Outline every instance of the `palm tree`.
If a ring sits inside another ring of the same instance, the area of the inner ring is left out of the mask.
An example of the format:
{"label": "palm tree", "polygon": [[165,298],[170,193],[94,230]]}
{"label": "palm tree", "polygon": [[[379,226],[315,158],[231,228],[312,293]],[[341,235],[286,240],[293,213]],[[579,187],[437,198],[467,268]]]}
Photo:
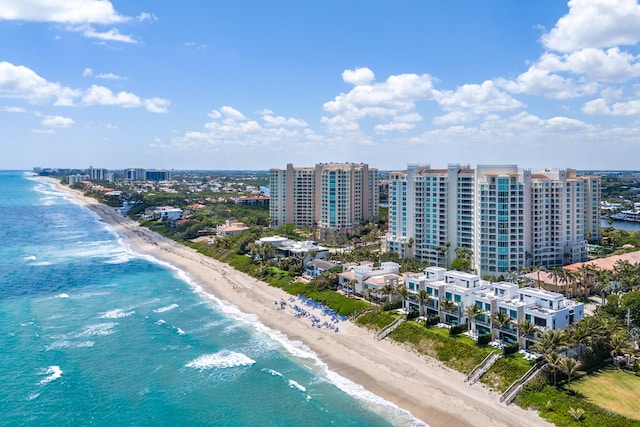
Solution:
{"label": "palm tree", "polygon": [[557,372],[560,368],[560,361],[562,356],[555,352],[548,352],[544,354],[544,359],[548,366],[552,369],[554,377],[554,388],[557,383]]}
{"label": "palm tree", "polygon": [[[571,288],[575,288],[576,283],[578,278],[577,274],[571,271],[565,269],[562,280],[566,285],[564,291],[564,296],[567,297],[568,295],[568,289],[569,285],[575,285]],[[572,293],[571,298],[575,298],[576,297],[575,292],[576,294],[575,289]]]}
{"label": "palm tree", "polygon": [[554,288],[555,292],[558,292],[558,288],[559,288],[558,282],[562,280],[564,276],[564,269],[561,267],[552,267],[549,273],[551,277],[554,281]]}
{"label": "palm tree", "polygon": [[536,272],[537,274],[537,280],[538,288],[540,289],[541,287],[540,272],[545,272],[548,270],[543,265],[539,263],[540,264],[532,265],[529,269],[530,272]]}
{"label": "palm tree", "polygon": [[541,351],[541,353],[554,352],[565,348],[566,337],[563,331],[559,330],[547,330],[539,335],[538,339],[536,342],[535,347],[541,349],[545,349],[545,351]]}
{"label": "palm tree", "polygon": [[[531,341],[535,340],[535,335],[539,329],[529,320],[525,319],[517,324],[518,333],[522,335],[525,339],[525,342],[528,338]],[[524,347],[527,348],[526,344]]]}
{"label": "palm tree", "polygon": [[576,373],[577,373],[582,366],[580,362],[572,358],[560,356],[559,363],[559,367],[566,376],[567,374],[567,386],[570,392],[571,391],[570,386],[571,377]]}
{"label": "palm tree", "polygon": [[634,348],[626,334],[620,333],[616,333],[609,337],[608,344],[611,350],[610,349],[610,354],[612,358],[630,351]]}
{"label": "palm tree", "polygon": [[596,269],[589,264],[582,264],[578,269],[577,273],[579,274],[581,281],[581,285],[586,291],[591,289],[591,283],[596,274]]}
{"label": "palm tree", "polygon": [[585,413],[584,409],[580,408],[575,408],[571,407],[568,411],[569,415],[575,420],[579,422],[581,422],[585,417]]}
{"label": "palm tree", "polygon": [[346,285],[347,289],[351,292],[348,293],[348,296],[355,295],[355,287],[357,283],[358,285],[358,281],[354,279],[350,280],[346,283]]}
{"label": "palm tree", "polygon": [[429,297],[429,296],[426,290],[422,289],[418,291],[417,296],[418,301],[419,305],[419,312],[420,316],[424,316],[424,303]]}
{"label": "palm tree", "polygon": [[499,311],[495,313],[491,316],[492,322],[497,324],[499,328],[500,334],[500,341],[503,341],[504,337],[504,333],[503,329],[512,322],[513,319],[507,314],[503,311]]}
{"label": "palm tree", "polygon": [[473,304],[466,307],[464,312],[466,317],[468,317],[469,321],[469,326],[468,330],[472,330],[472,321],[475,325],[475,320],[479,317],[484,315],[485,311],[477,305]]}
{"label": "palm tree", "polygon": [[456,306],[454,302],[448,299],[446,299],[441,302],[441,309],[447,312],[451,313],[455,311]]}
{"label": "palm tree", "polygon": [[402,308],[405,309],[405,305],[406,299],[409,294],[409,291],[405,285],[401,284],[399,284],[394,290],[395,294],[401,297],[402,301]]}
{"label": "palm tree", "polygon": [[383,295],[387,295],[387,302],[390,302],[391,298],[391,294],[394,292],[394,288],[390,284],[386,284],[379,290],[381,291]]}

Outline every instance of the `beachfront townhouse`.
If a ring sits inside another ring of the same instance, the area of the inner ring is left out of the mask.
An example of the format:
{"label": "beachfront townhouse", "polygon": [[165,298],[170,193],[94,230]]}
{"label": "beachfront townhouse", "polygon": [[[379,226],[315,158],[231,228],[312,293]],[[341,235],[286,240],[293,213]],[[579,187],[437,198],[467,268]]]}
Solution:
{"label": "beachfront townhouse", "polygon": [[[507,343],[519,342],[522,347],[528,348],[536,336],[526,335],[517,329],[525,319],[535,326],[537,333],[549,330],[565,329],[571,324],[584,318],[584,304],[566,298],[558,293],[536,288],[521,288],[516,284],[505,282],[492,283],[482,280],[476,275],[455,271],[447,271],[440,267],[428,267],[424,273],[405,273],[405,285],[409,291],[408,306],[409,310],[417,310],[429,317],[437,315],[442,323],[452,325],[470,323],[470,330],[476,335],[491,334],[493,338]],[[470,307],[476,305],[476,313],[470,317]]]}
{"label": "beachfront townhouse", "polygon": [[405,274],[405,283],[410,294],[409,309],[419,310],[427,316],[438,315],[443,323],[452,324],[465,323],[465,310],[472,302],[472,294],[483,282],[478,275],[457,271],[448,271],[444,268],[432,266],[425,269],[424,274]]}

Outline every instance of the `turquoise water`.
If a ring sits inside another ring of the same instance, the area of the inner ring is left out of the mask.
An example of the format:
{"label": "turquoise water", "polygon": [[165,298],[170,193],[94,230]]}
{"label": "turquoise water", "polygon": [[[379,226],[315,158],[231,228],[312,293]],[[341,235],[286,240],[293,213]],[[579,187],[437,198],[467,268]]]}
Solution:
{"label": "turquoise water", "polygon": [[65,199],[63,194],[21,172],[0,172],[0,363],[0,425],[124,425],[317,426],[361,426],[422,425],[404,412],[327,370],[310,352],[259,324],[254,316],[238,312],[234,307],[205,294],[182,273],[138,256],[88,210]]}

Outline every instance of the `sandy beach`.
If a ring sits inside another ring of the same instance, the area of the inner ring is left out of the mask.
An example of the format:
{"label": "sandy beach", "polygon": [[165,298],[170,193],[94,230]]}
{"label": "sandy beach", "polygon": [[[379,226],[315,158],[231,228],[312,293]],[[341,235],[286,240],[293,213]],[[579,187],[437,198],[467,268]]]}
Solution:
{"label": "sandy beach", "polygon": [[102,204],[52,180],[59,190],[67,192],[72,200],[86,206],[95,212],[118,232],[135,252],[148,255],[168,263],[188,273],[190,279],[209,293],[236,306],[243,312],[256,314],[264,325],[287,335],[289,339],[304,342],[333,371],[361,385],[371,392],[401,407],[431,426],[550,426],[533,411],[524,410],[514,405],[507,406],[499,402],[499,395],[487,389],[479,383],[472,385],[465,383],[463,374],[445,367],[437,361],[420,355],[388,340],[376,341],[372,333],[348,321],[339,323],[339,333],[332,328],[313,327],[309,318],[297,318],[289,307],[281,309],[273,302],[282,300],[289,301],[290,296],[280,289],[272,287],[211,258],[201,255],[192,249],[165,238],[129,219],[111,207]]}

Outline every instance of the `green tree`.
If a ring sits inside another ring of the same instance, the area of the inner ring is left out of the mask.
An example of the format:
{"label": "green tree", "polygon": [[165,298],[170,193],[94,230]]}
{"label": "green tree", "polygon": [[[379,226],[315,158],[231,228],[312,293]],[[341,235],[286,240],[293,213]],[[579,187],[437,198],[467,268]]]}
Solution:
{"label": "green tree", "polygon": [[504,330],[513,320],[506,312],[502,311],[498,311],[491,316],[492,323],[496,324],[498,326],[500,341],[504,341]]}
{"label": "green tree", "polygon": [[[475,304],[474,304],[467,306],[465,309],[465,315],[469,320],[468,324],[469,328],[469,330],[474,329],[475,329],[475,322],[477,318],[484,315],[485,311]],[[473,323],[473,328],[472,326]]]}

